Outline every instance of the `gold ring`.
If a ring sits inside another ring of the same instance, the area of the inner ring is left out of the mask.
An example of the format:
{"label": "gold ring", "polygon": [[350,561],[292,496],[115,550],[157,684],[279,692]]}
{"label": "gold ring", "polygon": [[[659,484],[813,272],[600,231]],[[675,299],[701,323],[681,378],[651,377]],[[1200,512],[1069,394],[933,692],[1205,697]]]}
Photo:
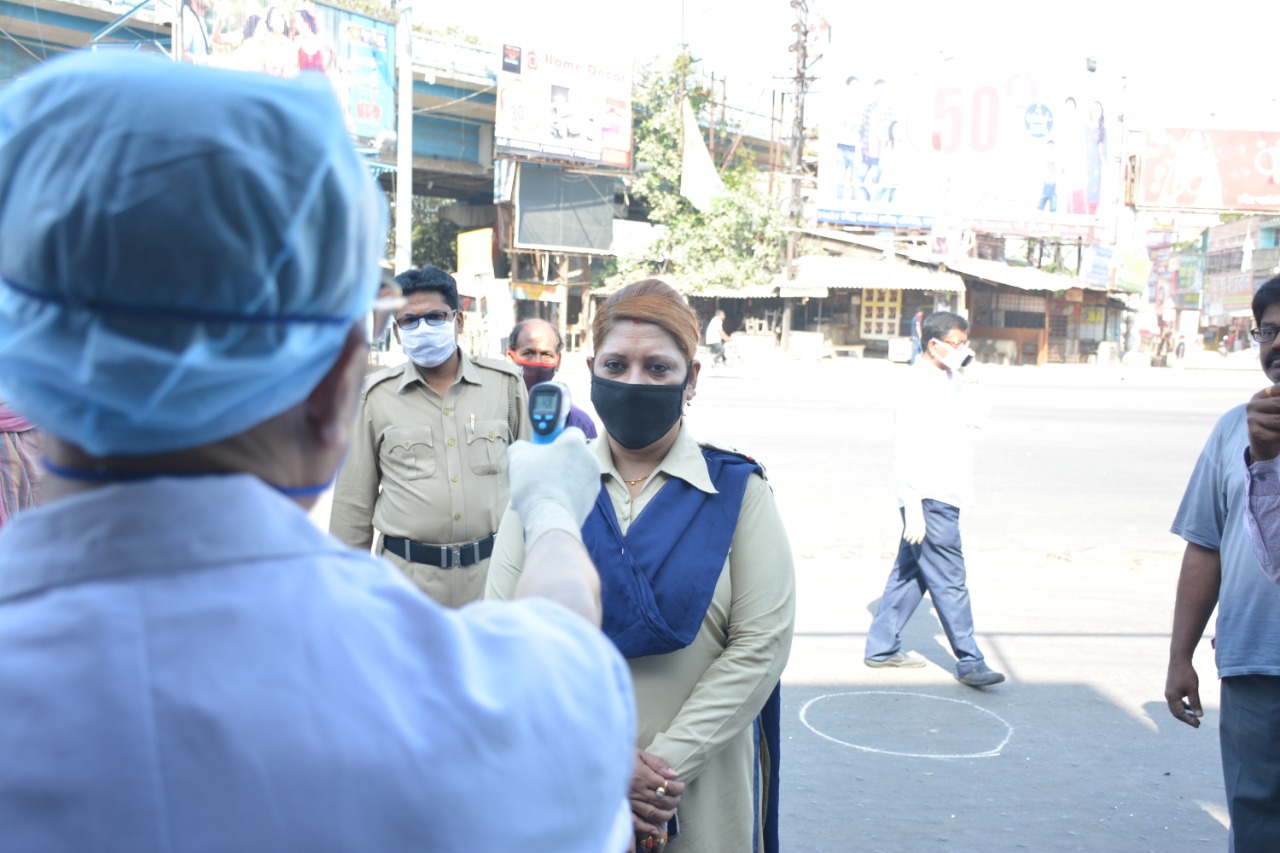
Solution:
{"label": "gold ring", "polygon": [[667,792],[665,786],[659,786],[655,792],[658,796],[666,796]]}
{"label": "gold ring", "polygon": [[1267,397],[1270,398],[1272,397],[1273,386],[1267,386],[1264,392]]}

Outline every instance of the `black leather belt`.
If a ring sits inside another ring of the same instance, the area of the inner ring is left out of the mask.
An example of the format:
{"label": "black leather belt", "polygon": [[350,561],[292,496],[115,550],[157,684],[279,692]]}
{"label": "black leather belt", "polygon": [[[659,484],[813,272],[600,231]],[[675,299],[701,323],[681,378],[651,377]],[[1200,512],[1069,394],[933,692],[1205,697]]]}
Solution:
{"label": "black leather belt", "polygon": [[492,553],[496,534],[491,534],[473,542],[454,545],[435,545],[419,543],[408,539],[388,536],[384,537],[384,550],[410,562],[430,565],[446,569],[473,565],[490,557]]}

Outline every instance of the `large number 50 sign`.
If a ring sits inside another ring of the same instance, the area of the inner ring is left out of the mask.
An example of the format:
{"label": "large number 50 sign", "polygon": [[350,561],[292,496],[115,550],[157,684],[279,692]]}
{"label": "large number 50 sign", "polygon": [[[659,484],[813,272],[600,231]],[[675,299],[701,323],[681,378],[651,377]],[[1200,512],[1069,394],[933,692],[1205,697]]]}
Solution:
{"label": "large number 50 sign", "polygon": [[969,92],[959,87],[938,88],[936,92],[931,140],[933,149],[939,153],[950,154],[965,150],[977,153],[991,152],[997,146],[1000,117],[1000,98],[998,90],[991,86],[981,86]]}

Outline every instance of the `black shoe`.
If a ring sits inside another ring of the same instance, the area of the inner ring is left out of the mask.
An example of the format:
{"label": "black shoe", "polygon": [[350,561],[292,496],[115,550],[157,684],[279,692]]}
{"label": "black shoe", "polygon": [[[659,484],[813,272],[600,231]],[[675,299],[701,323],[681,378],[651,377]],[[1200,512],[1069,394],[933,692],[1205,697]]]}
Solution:
{"label": "black shoe", "polygon": [[1005,676],[1001,673],[993,670],[984,662],[962,676],[956,677],[963,684],[973,687],[982,687],[994,685],[1005,681]]}
{"label": "black shoe", "polygon": [[878,668],[917,668],[926,666],[925,659],[913,652],[906,652],[898,651],[884,658],[864,658],[864,664],[869,667]]}

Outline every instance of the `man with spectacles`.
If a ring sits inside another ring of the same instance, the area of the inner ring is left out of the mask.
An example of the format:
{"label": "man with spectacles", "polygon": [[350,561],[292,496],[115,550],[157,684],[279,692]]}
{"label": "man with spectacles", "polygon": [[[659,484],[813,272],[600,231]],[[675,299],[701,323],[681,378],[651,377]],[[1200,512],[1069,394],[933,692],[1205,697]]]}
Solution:
{"label": "man with spectacles", "polygon": [[514,440],[528,438],[527,396],[519,371],[506,361],[471,356],[457,347],[464,321],[454,278],[431,265],[396,276],[405,302],[395,314],[393,330],[409,361],[369,376],[363,392],[356,436],[337,482],[332,503],[330,533],[355,548],[376,550],[402,570],[425,594],[452,608],[482,598],[494,534],[508,504],[507,449]]}
{"label": "man with spectacles", "polygon": [[902,650],[901,632],[928,591],[956,658],[956,679],[969,686],[982,687],[1004,682],[1004,675],[989,668],[976,642],[959,527],[960,510],[971,498],[973,479],[973,453],[969,430],[976,420],[959,374],[972,360],[966,319],[952,312],[933,312],[921,322],[921,337],[925,344],[920,358],[909,369],[895,409],[895,487],[904,525],[899,551],[868,634],[864,662],[871,667],[924,667],[922,656]]}
{"label": "man with spectacles", "polygon": [[[1172,716],[1197,729],[1204,715],[1193,655],[1216,606],[1218,612],[1213,649],[1220,682],[1219,738],[1228,810],[1231,820],[1230,849],[1236,853],[1270,853],[1280,849],[1280,669],[1280,586],[1268,582],[1267,573],[1279,580],[1274,560],[1280,525],[1280,464],[1275,460],[1280,453],[1280,408],[1276,404],[1280,385],[1270,384],[1247,403],[1231,409],[1218,422],[1200,454],[1171,529],[1186,541],[1176,595],[1165,695]],[[1269,383],[1280,383],[1280,279],[1267,280],[1253,295],[1252,310],[1256,325],[1251,334],[1260,345],[1260,363]]]}

